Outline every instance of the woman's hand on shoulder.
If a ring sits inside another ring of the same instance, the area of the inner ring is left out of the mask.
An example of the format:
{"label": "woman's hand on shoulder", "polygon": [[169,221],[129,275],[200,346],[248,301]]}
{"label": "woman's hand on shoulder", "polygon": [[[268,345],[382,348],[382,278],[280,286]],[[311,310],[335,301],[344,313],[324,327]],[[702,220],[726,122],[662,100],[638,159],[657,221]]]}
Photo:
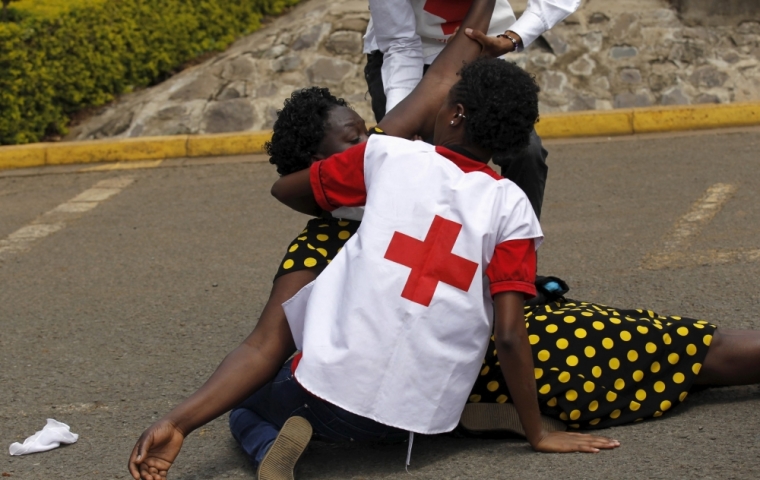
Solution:
{"label": "woman's hand on shoulder", "polygon": [[179,453],[185,437],[184,433],[168,420],[161,419],[144,431],[138,440],[130,456],[128,466],[130,473],[135,480],[166,480],[169,469]]}
{"label": "woman's hand on shoulder", "polygon": [[571,432],[552,432],[544,435],[536,444],[532,446],[535,451],[545,453],[572,453],[576,452],[597,453],[601,450],[606,449],[613,449],[620,446],[620,442],[616,440],[605,437]]}

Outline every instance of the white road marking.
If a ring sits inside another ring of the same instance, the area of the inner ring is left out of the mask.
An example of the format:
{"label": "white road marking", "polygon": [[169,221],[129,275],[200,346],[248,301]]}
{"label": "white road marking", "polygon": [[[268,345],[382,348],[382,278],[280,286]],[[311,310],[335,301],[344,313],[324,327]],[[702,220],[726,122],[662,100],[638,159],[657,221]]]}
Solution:
{"label": "white road marking", "polygon": [[760,249],[727,249],[723,250],[713,249],[695,251],[678,255],[673,255],[667,258],[667,262],[651,265],[645,263],[644,267],[653,270],[667,268],[682,268],[704,266],[724,265],[742,262],[747,263],[760,261]]}
{"label": "white road marking", "polygon": [[689,251],[689,247],[693,241],[709,222],[721,211],[723,207],[733,196],[738,187],[732,185],[719,183],[711,186],[699,200],[693,204],[691,210],[677,221],[673,230],[664,238],[663,245],[660,249],[649,254],[642,263],[643,268],[654,270],[669,268],[681,268],[708,265],[717,265],[735,263],[740,261],[747,262],[760,261],[760,249],[714,249],[699,251]]}
{"label": "white road marking", "polygon": [[136,161],[124,162],[108,163],[91,167],[86,167],[78,171],[80,172],[90,172],[103,171],[124,170],[154,168],[160,166],[163,162],[162,158],[161,160],[149,161]]}
{"label": "white road marking", "polygon": [[35,241],[48,236],[64,228],[67,222],[77,218],[82,214],[94,208],[101,202],[119,193],[133,182],[134,178],[130,176],[123,176],[100,181],[91,188],[86,190],[70,200],[45,213],[27,225],[12,233],[0,241],[0,260],[12,254],[28,251]]}
{"label": "white road marking", "polygon": [[727,201],[732,197],[736,190],[736,186],[718,183],[712,186],[708,189],[701,199],[693,205],[691,210],[676,223],[674,231],[665,238],[664,246],[661,252],[665,254],[683,250],[701,231],[715,216],[722,208]]}

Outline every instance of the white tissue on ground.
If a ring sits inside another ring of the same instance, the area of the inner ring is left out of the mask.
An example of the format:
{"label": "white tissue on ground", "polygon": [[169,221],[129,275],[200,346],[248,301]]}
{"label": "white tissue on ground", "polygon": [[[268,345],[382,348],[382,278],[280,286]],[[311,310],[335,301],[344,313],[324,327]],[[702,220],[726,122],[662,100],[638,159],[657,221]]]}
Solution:
{"label": "white tissue on ground", "polygon": [[77,441],[79,435],[71,432],[68,425],[53,419],[47,419],[47,424],[39,431],[25,440],[23,444],[17,442],[10,445],[9,451],[11,455],[22,455],[47,451],[57,448],[62,444],[71,444]]}

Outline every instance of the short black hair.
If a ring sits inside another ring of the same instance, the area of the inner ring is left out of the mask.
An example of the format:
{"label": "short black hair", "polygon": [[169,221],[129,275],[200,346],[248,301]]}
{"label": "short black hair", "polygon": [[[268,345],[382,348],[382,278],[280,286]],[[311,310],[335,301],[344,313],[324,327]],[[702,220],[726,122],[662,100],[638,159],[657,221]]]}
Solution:
{"label": "short black hair", "polygon": [[530,141],[530,135],[538,118],[538,93],[540,89],[531,75],[513,63],[498,59],[488,58],[479,58],[463,67],[459,74],[461,79],[452,87],[450,99],[456,103],[461,103],[465,108],[465,134],[468,142],[490,150],[496,153],[519,151],[527,147]]}
{"label": "short black hair", "polygon": [[277,119],[274,124],[272,139],[264,145],[271,163],[277,166],[277,170],[280,175],[287,175],[308,168],[311,163],[311,158],[316,152],[325,136],[325,128],[330,110],[336,107],[348,107],[347,101],[332,95],[327,88],[312,87],[292,92],[290,99],[285,100],[283,109],[277,112]]}

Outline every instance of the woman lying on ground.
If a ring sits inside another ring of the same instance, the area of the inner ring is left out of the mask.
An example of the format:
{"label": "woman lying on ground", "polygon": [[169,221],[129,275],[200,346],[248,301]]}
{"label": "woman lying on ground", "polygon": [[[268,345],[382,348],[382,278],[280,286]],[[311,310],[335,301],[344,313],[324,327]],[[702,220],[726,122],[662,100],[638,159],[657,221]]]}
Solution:
{"label": "woman lying on ground", "polygon": [[[269,299],[254,330],[244,342],[226,357],[211,377],[200,389],[145,431],[135,445],[129,461],[129,471],[135,479],[153,480],[164,479],[180,450],[186,435],[236,406],[269,384],[295,350],[293,336],[284,314],[282,304],[293,296],[305,285],[315,279],[318,272],[306,269],[292,272],[276,279]],[[391,134],[408,138],[418,133],[428,138],[433,131],[437,111],[452,85],[456,82],[456,74],[463,62],[473,60],[480,53],[480,45],[460,34],[451,42],[432,66],[423,80],[409,97],[386,116],[380,126]],[[535,449],[549,451],[593,451],[614,446],[614,442],[596,437],[546,433],[534,420],[531,442]],[[366,141],[366,129],[362,127],[355,136],[347,137],[346,133],[356,126],[356,120],[344,111],[329,113],[339,134],[325,139],[320,147],[321,153],[330,154],[345,150],[348,146]],[[493,7],[493,0],[476,0],[462,26],[482,32],[487,27]],[[260,478],[287,478],[292,475],[292,465],[302,451],[293,459],[289,459],[290,472],[267,477],[266,459],[259,468]],[[357,422],[352,426],[362,430],[366,419],[353,415],[350,420]],[[337,420],[342,416],[329,409],[324,413]],[[271,443],[260,448],[259,453],[272,449]],[[335,439],[346,439],[345,434],[339,434]],[[317,117],[317,121],[321,126],[325,121]],[[317,157],[320,152],[314,151],[312,156]]]}
{"label": "woman lying on ground", "polygon": [[[547,304],[525,307],[525,324],[531,349],[538,401],[542,414],[566,421],[570,427],[586,429],[603,428],[660,416],[685,399],[693,385],[712,386],[740,385],[760,382],[760,332],[721,330],[709,322],[674,316],[661,316],[649,310],[620,309],[562,298]],[[461,422],[478,430],[515,429],[512,418],[506,418],[515,408],[508,405],[512,400],[497,354],[498,344],[493,337]],[[451,116],[451,128],[459,131],[444,146],[466,155],[475,150],[472,139],[496,127],[481,118],[471,105],[500,104],[491,89],[485,88],[488,73],[471,64],[464,69],[461,80],[452,91],[451,103],[464,108]],[[357,223],[322,218],[313,221],[290,246],[277,274],[329,264],[358,227]],[[335,116],[353,117],[356,131],[361,131],[361,118],[346,109],[345,104],[323,91],[307,90],[295,94],[284,110],[284,119],[298,119],[316,98],[332,107]],[[292,160],[298,154],[290,149],[289,133],[300,129],[291,122],[280,137],[273,137],[272,160],[281,168],[294,168]],[[293,175],[278,180],[273,189],[286,204],[300,211],[310,212],[308,203],[280,190]],[[240,434],[245,403],[231,415],[232,430],[245,449],[245,436]],[[327,117],[324,140],[319,145],[333,145],[333,137],[338,135],[332,113]],[[300,169],[309,168],[309,162],[302,162]]]}
{"label": "woman lying on ground", "polygon": [[[616,311],[598,305],[564,302],[555,305],[526,308],[527,325],[533,349],[541,408],[547,412],[566,416],[581,426],[604,426],[634,419],[629,412],[636,412],[639,417],[656,416],[681,399],[693,379],[688,370],[699,371],[698,363],[704,356],[705,343],[712,342],[695,383],[717,385],[754,383],[758,381],[758,336],[754,333],[712,332],[714,327],[676,317],[659,317],[651,312],[633,311]],[[276,279],[270,299],[255,330],[244,343],[229,355],[208,382],[198,392],[145,432],[136,446],[130,461],[130,469],[136,479],[143,471],[143,478],[163,478],[180,449],[185,435],[229,409],[273,378],[282,364],[294,351],[293,341],[280,304],[317,276],[318,272],[356,228],[356,223],[318,219],[311,222],[304,233],[293,243]],[[326,116],[315,119],[325,130],[325,139],[314,146],[314,155],[323,158],[367,139],[363,122],[340,102],[327,99],[319,110]],[[601,421],[594,422],[608,406],[599,400],[587,401],[587,408],[577,408],[587,390],[586,379],[594,383],[592,392],[608,392],[603,396],[605,401],[617,401],[625,392],[638,398],[642,389],[651,400],[654,392],[677,390],[676,400],[663,400],[655,411],[629,402],[622,403]],[[500,370],[490,346],[487,361],[470,400],[503,402],[510,400],[502,379],[485,380]],[[645,335],[660,330],[662,345],[637,343],[641,348],[630,348],[635,354],[624,353],[601,361],[599,354],[640,339],[633,334]],[[674,372],[670,385],[651,376],[681,358],[692,360],[682,372]],[[603,367],[605,372],[619,372],[615,381],[593,380]],[[633,368],[633,359],[649,359],[648,368]],[[666,335],[654,324],[676,330],[675,335]],[[681,336],[676,322],[683,322],[689,333]],[[329,244],[320,238],[329,227]],[[573,329],[561,336],[556,334],[563,327]],[[646,356],[655,352],[662,357],[659,361]],[[705,330],[702,339],[688,336]],[[542,342],[556,346],[556,350],[542,347]],[[312,255],[301,257],[293,256],[307,251]],[[585,360],[596,357],[595,366]],[[596,338],[597,332],[606,332],[606,336]],[[597,347],[590,343],[595,337]],[[565,406],[565,401],[576,403]],[[576,358],[580,364],[573,367]]]}
{"label": "woman lying on ground", "polygon": [[[649,310],[620,309],[562,298],[548,304],[525,307],[525,322],[532,353],[536,386],[541,413],[567,422],[571,428],[603,428],[660,416],[684,400],[693,385],[712,386],[752,384],[760,381],[760,332],[719,330],[710,322],[673,316],[661,316]],[[299,152],[314,151],[319,159],[335,153],[338,138],[363,140],[364,122],[340,100],[319,89],[310,89],[295,93],[282,112],[269,151],[280,172],[308,169],[313,159]],[[492,338],[481,372],[469,398],[462,420],[463,424],[476,430],[514,429],[512,399],[498,361],[496,344]],[[291,244],[276,277],[302,270],[319,270],[327,265],[358,228],[359,222],[323,217],[309,222],[306,229]],[[245,403],[231,415],[232,432],[250,455],[253,443],[247,436],[249,404]],[[300,119],[311,117],[315,104],[323,114],[324,126],[320,129],[310,125],[316,136],[310,148],[296,145],[293,132],[302,132],[307,128]],[[458,139],[452,149],[467,143],[466,135],[489,129],[486,125],[474,123],[475,118],[465,109],[460,117],[451,119],[459,126],[463,123],[465,140]],[[471,100],[465,95],[454,100],[481,106],[485,99]],[[474,87],[461,89],[476,96],[479,89]],[[292,203],[300,210],[310,212],[306,204]],[[461,80],[476,84],[481,75]]]}

